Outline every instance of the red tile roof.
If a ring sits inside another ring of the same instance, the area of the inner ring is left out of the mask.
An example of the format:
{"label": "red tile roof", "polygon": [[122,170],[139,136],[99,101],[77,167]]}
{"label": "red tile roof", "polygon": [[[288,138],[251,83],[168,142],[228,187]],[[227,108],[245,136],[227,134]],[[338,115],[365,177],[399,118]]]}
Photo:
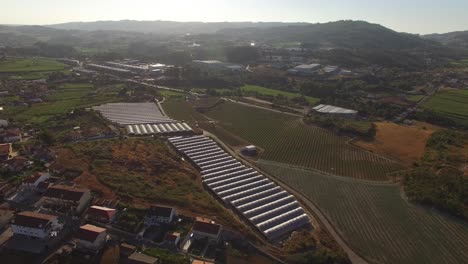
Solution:
{"label": "red tile roof", "polygon": [[110,219],[115,215],[116,211],[117,210],[105,207],[97,206],[93,206],[88,210],[87,215],[92,218],[100,218],[98,219],[104,218],[108,220],[112,220]]}
{"label": "red tile roof", "polygon": [[8,155],[10,154],[11,144],[0,144],[0,155]]}
{"label": "red tile roof", "polygon": [[88,189],[84,188],[73,187],[62,185],[56,185],[48,188],[48,189],[44,195],[46,197],[55,198],[70,201],[79,201],[85,193],[89,191]]}
{"label": "red tile roof", "polygon": [[57,216],[50,215],[33,212],[28,211],[17,214],[17,215],[14,221],[15,226],[16,225],[23,226],[33,228],[43,228],[51,221],[57,218]]}
{"label": "red tile roof", "polygon": [[213,224],[208,222],[196,220],[193,226],[193,230],[196,231],[211,234],[216,235],[220,232],[221,226],[217,224]]}
{"label": "red tile roof", "polygon": [[87,224],[88,225],[81,226],[77,233],[75,237],[78,239],[90,242],[94,242],[101,233],[106,231],[107,230],[93,225]]}
{"label": "red tile roof", "polygon": [[36,182],[44,173],[38,173],[40,172],[36,173],[30,176],[23,181],[23,183],[27,183],[32,184]]}
{"label": "red tile roof", "polygon": [[180,233],[166,233],[166,234],[164,238],[165,241],[175,242],[178,237],[180,237]]}

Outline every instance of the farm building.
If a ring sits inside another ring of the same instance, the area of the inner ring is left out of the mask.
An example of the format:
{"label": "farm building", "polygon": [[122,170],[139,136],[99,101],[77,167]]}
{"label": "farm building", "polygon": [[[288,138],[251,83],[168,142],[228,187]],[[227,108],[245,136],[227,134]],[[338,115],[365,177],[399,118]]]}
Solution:
{"label": "farm building", "polygon": [[160,110],[155,103],[149,102],[151,103],[111,103],[93,107],[94,110],[99,112],[102,116],[114,123],[124,126],[129,125],[148,124],[172,123],[175,121],[170,118],[162,114]]}
{"label": "farm building", "polygon": [[270,180],[253,169],[244,165],[218,146],[216,142],[209,138],[204,136],[194,136],[190,137],[178,137],[170,138],[169,141],[179,152],[183,154],[197,167],[201,170],[203,183],[216,195],[227,204],[232,206],[263,234],[268,238],[274,240],[296,229],[309,223],[309,218],[294,197]]}
{"label": "farm building", "polygon": [[188,124],[184,123],[165,123],[163,124],[150,124],[128,125],[126,127],[127,133],[130,135],[142,136],[153,135],[170,135],[174,136],[179,135],[189,134],[194,131]]}
{"label": "farm building", "polygon": [[307,76],[315,74],[316,72],[320,70],[321,66],[320,64],[314,64],[305,64],[299,65],[289,70],[288,69],[288,73],[298,75]]}
{"label": "farm building", "polygon": [[247,145],[249,146],[246,146],[241,150],[242,154],[249,156],[253,156],[257,155],[257,150],[256,146],[252,145]]}
{"label": "farm building", "polygon": [[358,112],[354,110],[328,105],[321,104],[311,109],[316,113],[330,115],[337,116],[345,118],[349,118],[351,119],[356,118]]}

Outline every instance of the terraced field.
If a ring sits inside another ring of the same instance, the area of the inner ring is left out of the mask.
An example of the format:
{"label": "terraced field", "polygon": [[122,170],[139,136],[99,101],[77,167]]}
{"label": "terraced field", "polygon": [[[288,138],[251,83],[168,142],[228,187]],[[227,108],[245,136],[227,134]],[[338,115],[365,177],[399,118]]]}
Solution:
{"label": "terraced field", "polygon": [[318,206],[340,232],[353,249],[372,263],[406,263],[410,264],[419,263],[423,264],[432,263],[436,264],[445,263],[468,263],[468,224],[442,215],[437,212],[417,207],[402,199],[398,185],[362,182],[352,179],[319,174],[305,169],[275,162],[260,160],[257,164],[261,169],[292,187]]}
{"label": "terraced field", "polygon": [[[362,179],[377,180],[387,180],[387,173],[402,169],[401,165],[392,161],[362,150],[347,143],[348,138],[338,136],[322,128],[306,125],[302,122],[300,118],[232,103],[225,103],[207,112],[203,115],[195,111],[185,102],[177,102],[173,103],[167,102],[164,107],[172,118],[194,122],[199,121],[199,126],[217,135],[220,139],[233,146],[249,143],[256,145],[264,150],[261,155],[262,159],[270,160],[307,167],[334,174]],[[214,125],[206,123],[207,117],[218,122]]]}

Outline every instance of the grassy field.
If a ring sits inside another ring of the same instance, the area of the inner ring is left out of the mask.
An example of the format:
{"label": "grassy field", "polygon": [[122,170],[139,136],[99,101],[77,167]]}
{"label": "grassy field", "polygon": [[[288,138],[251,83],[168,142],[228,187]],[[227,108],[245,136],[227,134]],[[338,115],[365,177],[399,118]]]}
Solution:
{"label": "grassy field", "polygon": [[468,59],[462,59],[464,60],[454,61],[450,63],[450,64],[457,67],[468,67]]}
{"label": "grassy field", "polygon": [[410,95],[406,97],[406,99],[412,102],[419,102],[423,97],[424,99],[424,95]]}
{"label": "grassy field", "polygon": [[8,109],[10,116],[19,121],[31,123],[40,123],[45,122],[55,115],[68,113],[73,110],[79,108],[83,108],[101,104],[115,101],[118,99],[117,96],[119,90],[117,86],[100,87],[96,88],[91,84],[83,83],[85,84],[65,84],[58,88],[57,91],[48,96],[43,103],[35,104],[30,107],[13,107]]}
{"label": "grassy field", "polygon": [[434,211],[417,207],[402,199],[399,186],[391,184],[376,184],[362,182],[347,178],[325,176],[304,169],[282,164],[260,160],[257,165],[272,176],[276,177],[301,193],[318,206],[338,229],[348,243],[361,255],[373,263],[405,263],[412,264],[419,263],[423,264],[458,263],[468,263],[468,225],[463,222],[444,216]]}
{"label": "grassy field", "polygon": [[[388,180],[386,174],[402,168],[399,164],[362,150],[347,143],[348,138],[338,136],[324,129],[313,126],[305,125],[300,118],[279,113],[248,107],[233,103],[225,103],[210,110],[203,115],[195,111],[185,102],[168,102],[164,106],[168,114],[173,118],[193,122],[197,122],[200,127],[213,133],[226,143],[232,146],[239,146],[251,143],[263,149],[260,158],[303,166],[334,174],[363,179],[380,180]],[[215,120],[217,124],[208,123],[209,119]]]}
{"label": "grassy field", "polygon": [[[301,96],[300,94],[283,91],[271,89],[259,86],[253,85],[246,85],[242,87],[241,88],[242,91],[248,93],[257,93],[262,95],[275,96],[281,95],[286,97],[290,99]],[[312,97],[309,96],[305,96],[306,99],[310,105],[314,105],[318,103],[321,99]]]}
{"label": "grassy field", "polygon": [[52,59],[42,58],[10,58],[5,60],[0,61],[0,74],[9,79],[21,79],[28,80],[46,78],[50,74],[58,71],[67,72],[66,70],[69,66],[58,62]]}
{"label": "grassy field", "polygon": [[443,91],[438,93],[429,99],[424,105],[424,107],[431,110],[441,114],[448,118],[453,120],[456,122],[465,126],[468,126],[468,90],[452,90],[448,91]]}

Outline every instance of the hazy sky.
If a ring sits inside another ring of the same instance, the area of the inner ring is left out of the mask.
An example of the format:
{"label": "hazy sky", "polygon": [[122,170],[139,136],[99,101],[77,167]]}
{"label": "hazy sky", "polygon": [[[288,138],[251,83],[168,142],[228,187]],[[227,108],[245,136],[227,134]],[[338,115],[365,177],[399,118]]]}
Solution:
{"label": "hazy sky", "polygon": [[468,0],[321,0],[153,0],[0,0],[0,24],[37,24],[41,25],[77,21],[118,20],[124,19],[145,20],[200,21],[210,22],[217,21],[273,21],[296,22],[326,22],[346,19],[363,20],[381,24],[394,30],[415,33],[423,33],[446,32],[460,30],[468,30]]}

